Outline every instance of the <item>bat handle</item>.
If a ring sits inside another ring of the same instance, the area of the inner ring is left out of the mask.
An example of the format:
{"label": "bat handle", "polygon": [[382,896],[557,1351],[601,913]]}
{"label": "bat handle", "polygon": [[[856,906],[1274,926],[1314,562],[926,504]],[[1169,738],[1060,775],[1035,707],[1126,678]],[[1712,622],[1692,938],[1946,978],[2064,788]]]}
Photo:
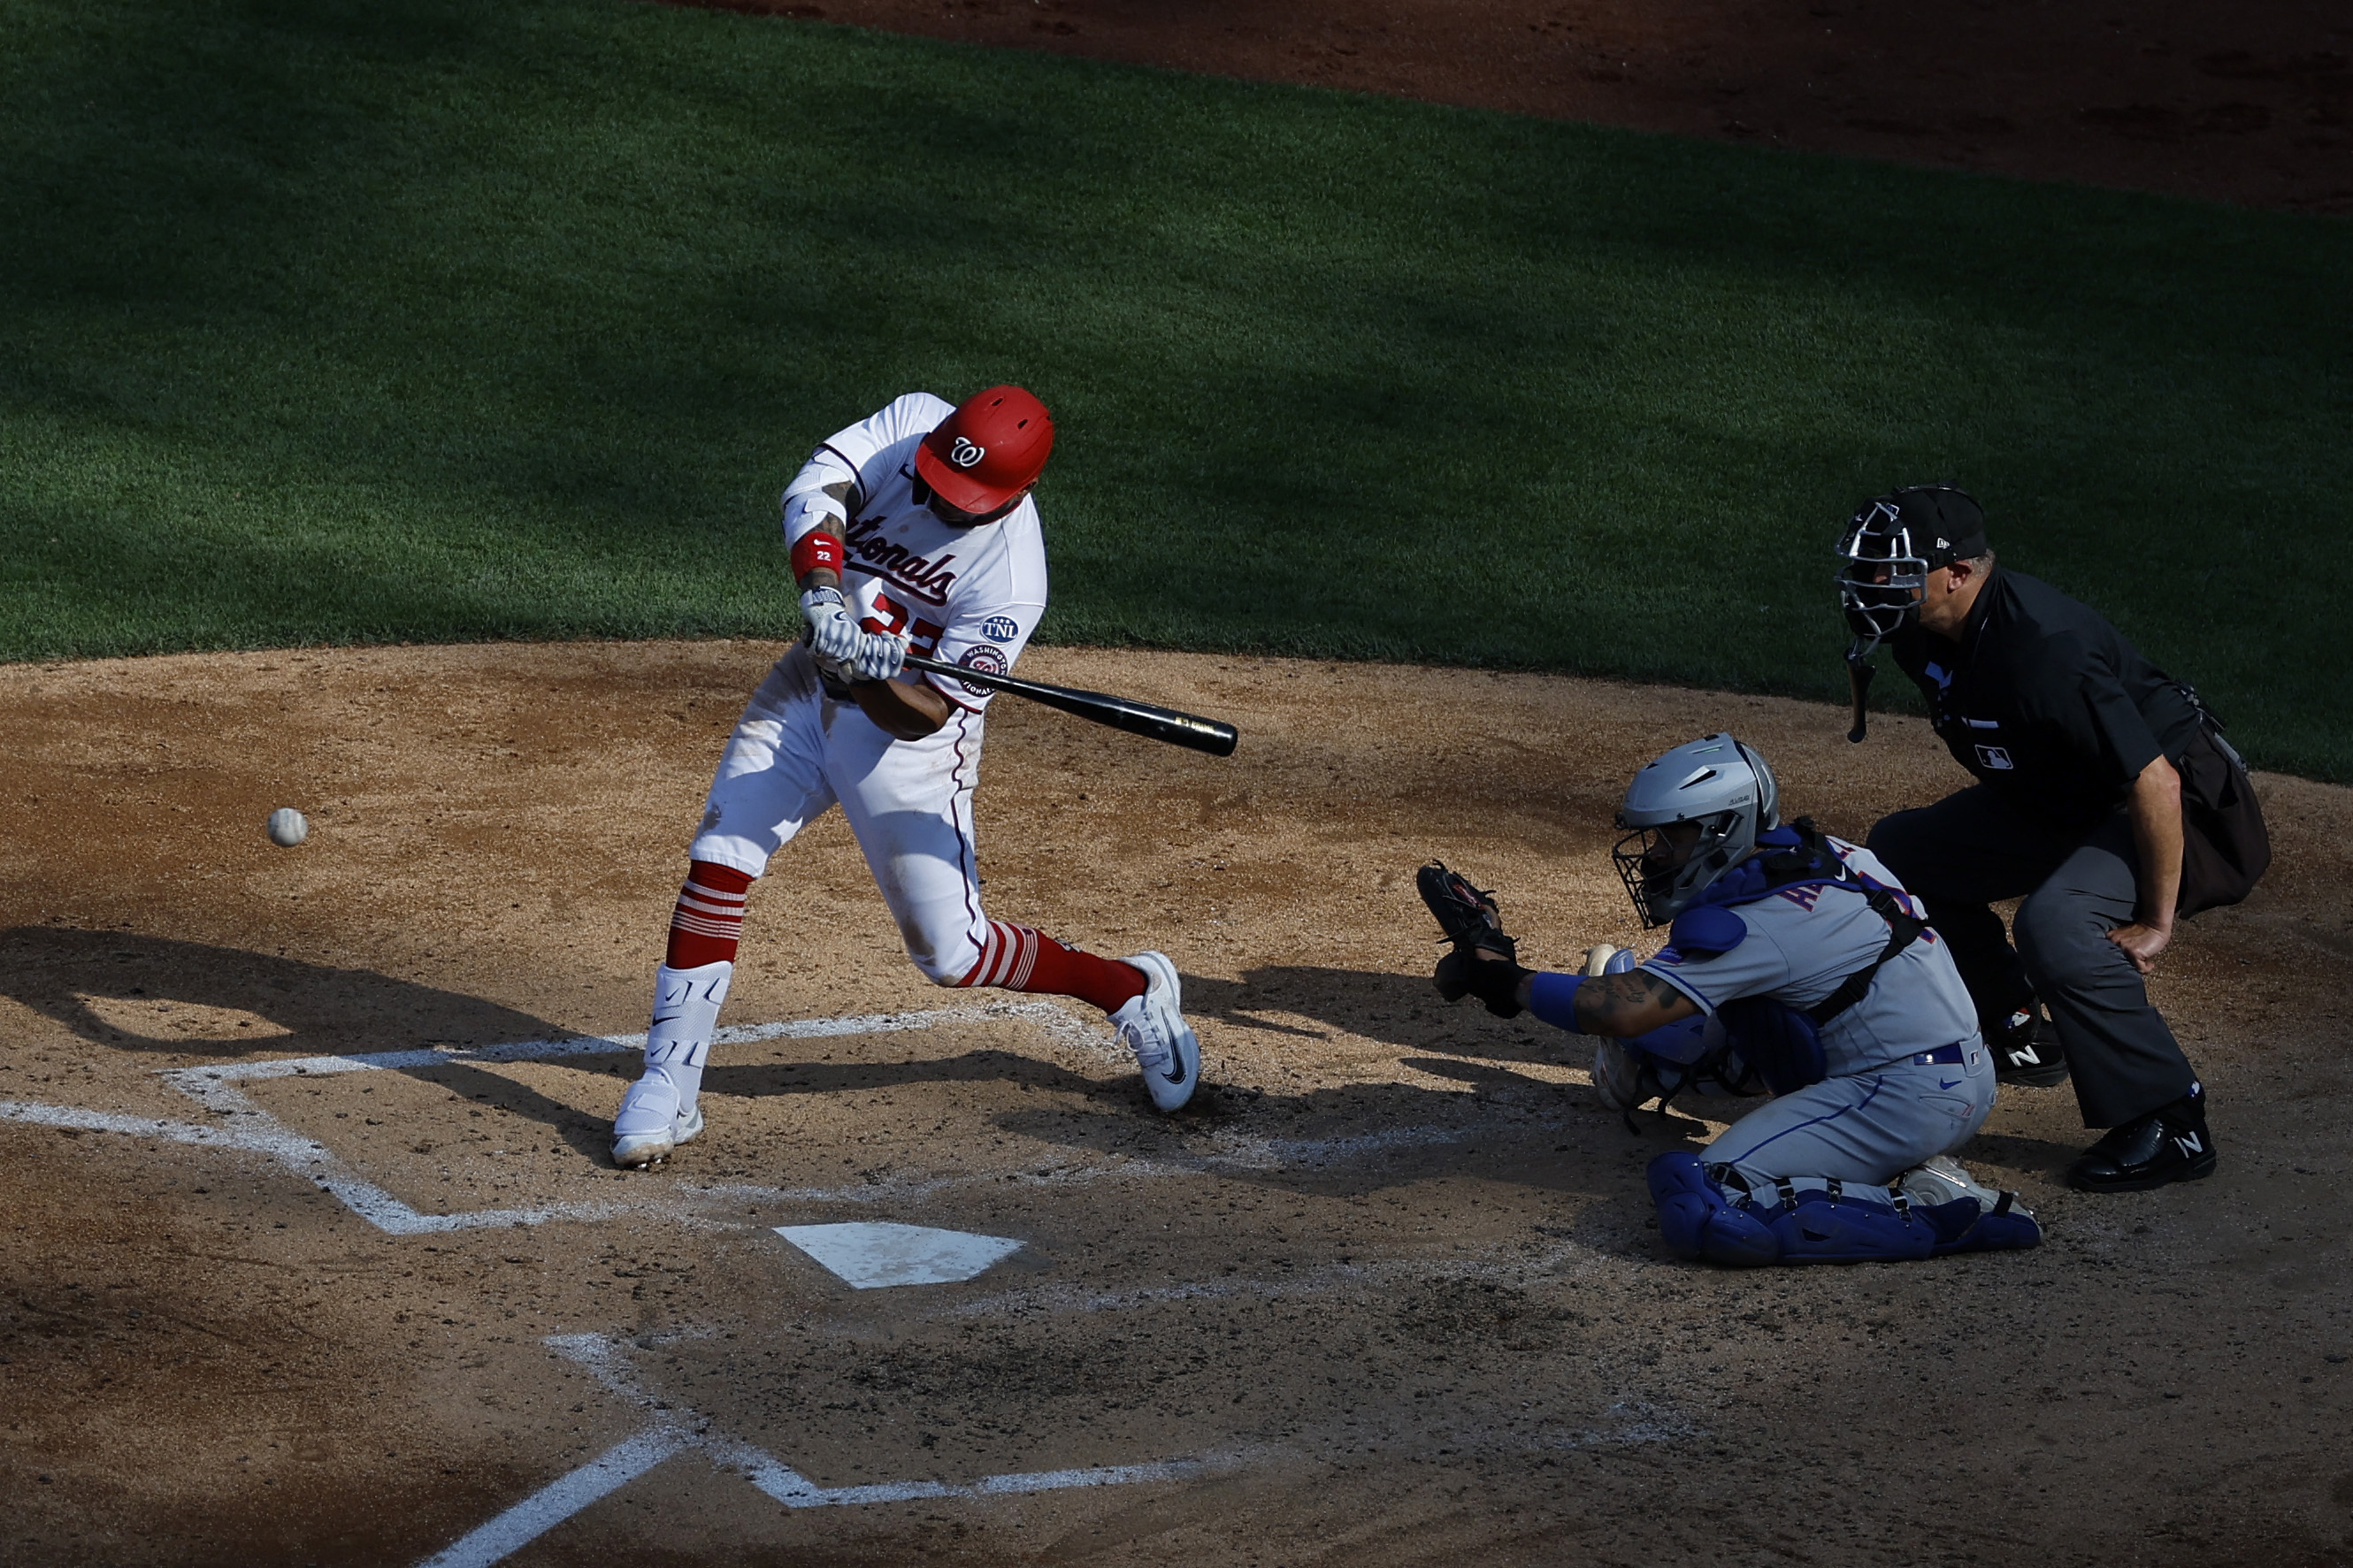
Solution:
{"label": "bat handle", "polygon": [[1851,695],[1852,724],[1845,738],[1852,743],[1859,743],[1866,738],[1868,724],[1868,695],[1877,669],[1875,665],[1862,658],[1850,654],[1846,659]]}

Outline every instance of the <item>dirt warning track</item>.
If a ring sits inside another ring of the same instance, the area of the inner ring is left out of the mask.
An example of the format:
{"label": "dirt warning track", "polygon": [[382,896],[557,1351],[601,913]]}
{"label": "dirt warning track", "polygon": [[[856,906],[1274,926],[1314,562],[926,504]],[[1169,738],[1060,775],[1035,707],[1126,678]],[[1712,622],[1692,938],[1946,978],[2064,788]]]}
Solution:
{"label": "dirt warning track", "polygon": [[[1495,1561],[2341,1562],[2353,1537],[2353,1310],[2341,1202],[2353,1079],[2344,1065],[2353,795],[2265,776],[2279,868],[2248,906],[2201,918],[2167,959],[2157,988],[2211,1088],[2221,1173],[2190,1188],[2093,1200],[2056,1185],[2084,1138],[2066,1091],[2008,1091],[1968,1159],[2039,1209],[2052,1239],[2035,1254],[1741,1277],[1675,1264],[1655,1245],[1641,1164],[1707,1127],[1683,1115],[1630,1132],[1594,1103],[1578,1040],[1437,1002],[1412,868],[1434,852],[1494,883],[1536,961],[1641,938],[1602,850],[1623,778],[1667,743],[1725,726],[1767,751],[1792,804],[1845,832],[1959,779],[1916,721],[1889,718],[1852,749],[1840,712],[1789,702],[1528,676],[1040,648],[1024,673],[1234,719],[1243,745],[1225,762],[1151,746],[1008,701],[995,706],[978,819],[991,909],[1110,952],[1162,945],[1178,960],[1209,1067],[1194,1109],[1159,1118],[1098,1021],[1078,1005],[933,989],[912,972],[839,822],[814,829],[756,889],[701,1139],[653,1173],[614,1173],[601,1157],[691,824],[721,738],[775,647],[724,644],[414,648],[154,659],[0,669],[0,1152],[12,1166],[0,1312],[1,1558],[31,1563],[1422,1563],[1477,1551]],[[310,813],[311,841],[279,851],[260,829],[276,805]]]}

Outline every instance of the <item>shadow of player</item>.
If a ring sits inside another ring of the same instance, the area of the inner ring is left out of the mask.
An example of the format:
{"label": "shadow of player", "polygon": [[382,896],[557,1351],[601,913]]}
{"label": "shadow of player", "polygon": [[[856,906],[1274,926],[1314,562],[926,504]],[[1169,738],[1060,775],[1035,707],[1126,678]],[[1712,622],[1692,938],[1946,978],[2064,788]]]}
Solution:
{"label": "shadow of player", "polygon": [[[975,1049],[949,1057],[873,1063],[858,1059],[731,1064],[724,1056],[732,1047],[722,1047],[702,1079],[703,1093],[748,1098],[876,1092],[924,1084],[1002,1082],[1015,1084],[1026,1090],[1045,1089],[1101,1099],[1124,1098],[1119,1073],[1109,1067],[1102,1078],[1081,1074],[1046,1059],[993,1048]],[[1144,1098],[1140,1086],[1131,1085],[1138,1100]]]}
{"label": "shadow of player", "polygon": [[[0,931],[0,992],[96,1045],[130,1051],[240,1058],[261,1054],[335,1055],[431,1045],[469,1046],[568,1037],[571,1033],[527,1013],[472,996],[363,970],[344,969],[241,950],[131,933],[21,927]],[[194,1034],[173,1028],[174,1011],[207,1010],[219,1026]],[[229,1015],[247,1015],[254,1026],[239,1029],[227,1020]]]}
{"label": "shadow of player", "polygon": [[1507,1020],[1495,1017],[1473,1000],[1450,1004],[1439,995],[1429,975],[1289,964],[1251,969],[1237,981],[1187,975],[1183,979],[1186,1011],[1197,1020],[1208,1017],[1239,1029],[1309,1040],[1345,1035],[1407,1049],[1503,1061],[1544,1061],[1583,1067],[1590,1057],[1592,1043],[1525,1016]]}
{"label": "shadow of player", "polygon": [[[270,1057],[343,1056],[435,1045],[463,1047],[578,1037],[533,1015],[480,998],[372,972],[153,936],[45,927],[0,930],[0,994],[47,1017],[98,1047],[128,1051],[204,1061]],[[608,1125],[512,1079],[459,1060],[400,1070],[474,1100],[543,1123],[580,1153],[604,1159]],[[203,1026],[192,1034],[173,1026],[194,1016]]]}

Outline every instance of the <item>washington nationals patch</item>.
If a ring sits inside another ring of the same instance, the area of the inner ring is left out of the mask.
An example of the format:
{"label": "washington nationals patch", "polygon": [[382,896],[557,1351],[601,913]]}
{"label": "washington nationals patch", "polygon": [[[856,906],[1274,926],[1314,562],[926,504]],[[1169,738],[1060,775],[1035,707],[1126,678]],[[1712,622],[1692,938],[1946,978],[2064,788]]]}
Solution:
{"label": "washington nationals patch", "polygon": [[[996,647],[976,646],[965,650],[956,662],[961,666],[987,675],[1003,675],[1009,666],[1003,654]],[[977,696],[988,693],[992,688],[968,681],[958,681],[968,693]]]}

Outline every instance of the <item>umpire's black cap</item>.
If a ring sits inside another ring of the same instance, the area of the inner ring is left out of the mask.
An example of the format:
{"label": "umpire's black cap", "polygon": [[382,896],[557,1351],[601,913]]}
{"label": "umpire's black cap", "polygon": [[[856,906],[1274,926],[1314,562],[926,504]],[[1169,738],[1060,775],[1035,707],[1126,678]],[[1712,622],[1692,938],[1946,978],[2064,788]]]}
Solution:
{"label": "umpire's black cap", "polygon": [[1911,531],[1914,549],[1922,552],[1932,569],[1986,553],[1989,547],[1982,509],[1968,492],[1947,483],[1905,488],[1882,499],[1897,510],[1903,525]]}

